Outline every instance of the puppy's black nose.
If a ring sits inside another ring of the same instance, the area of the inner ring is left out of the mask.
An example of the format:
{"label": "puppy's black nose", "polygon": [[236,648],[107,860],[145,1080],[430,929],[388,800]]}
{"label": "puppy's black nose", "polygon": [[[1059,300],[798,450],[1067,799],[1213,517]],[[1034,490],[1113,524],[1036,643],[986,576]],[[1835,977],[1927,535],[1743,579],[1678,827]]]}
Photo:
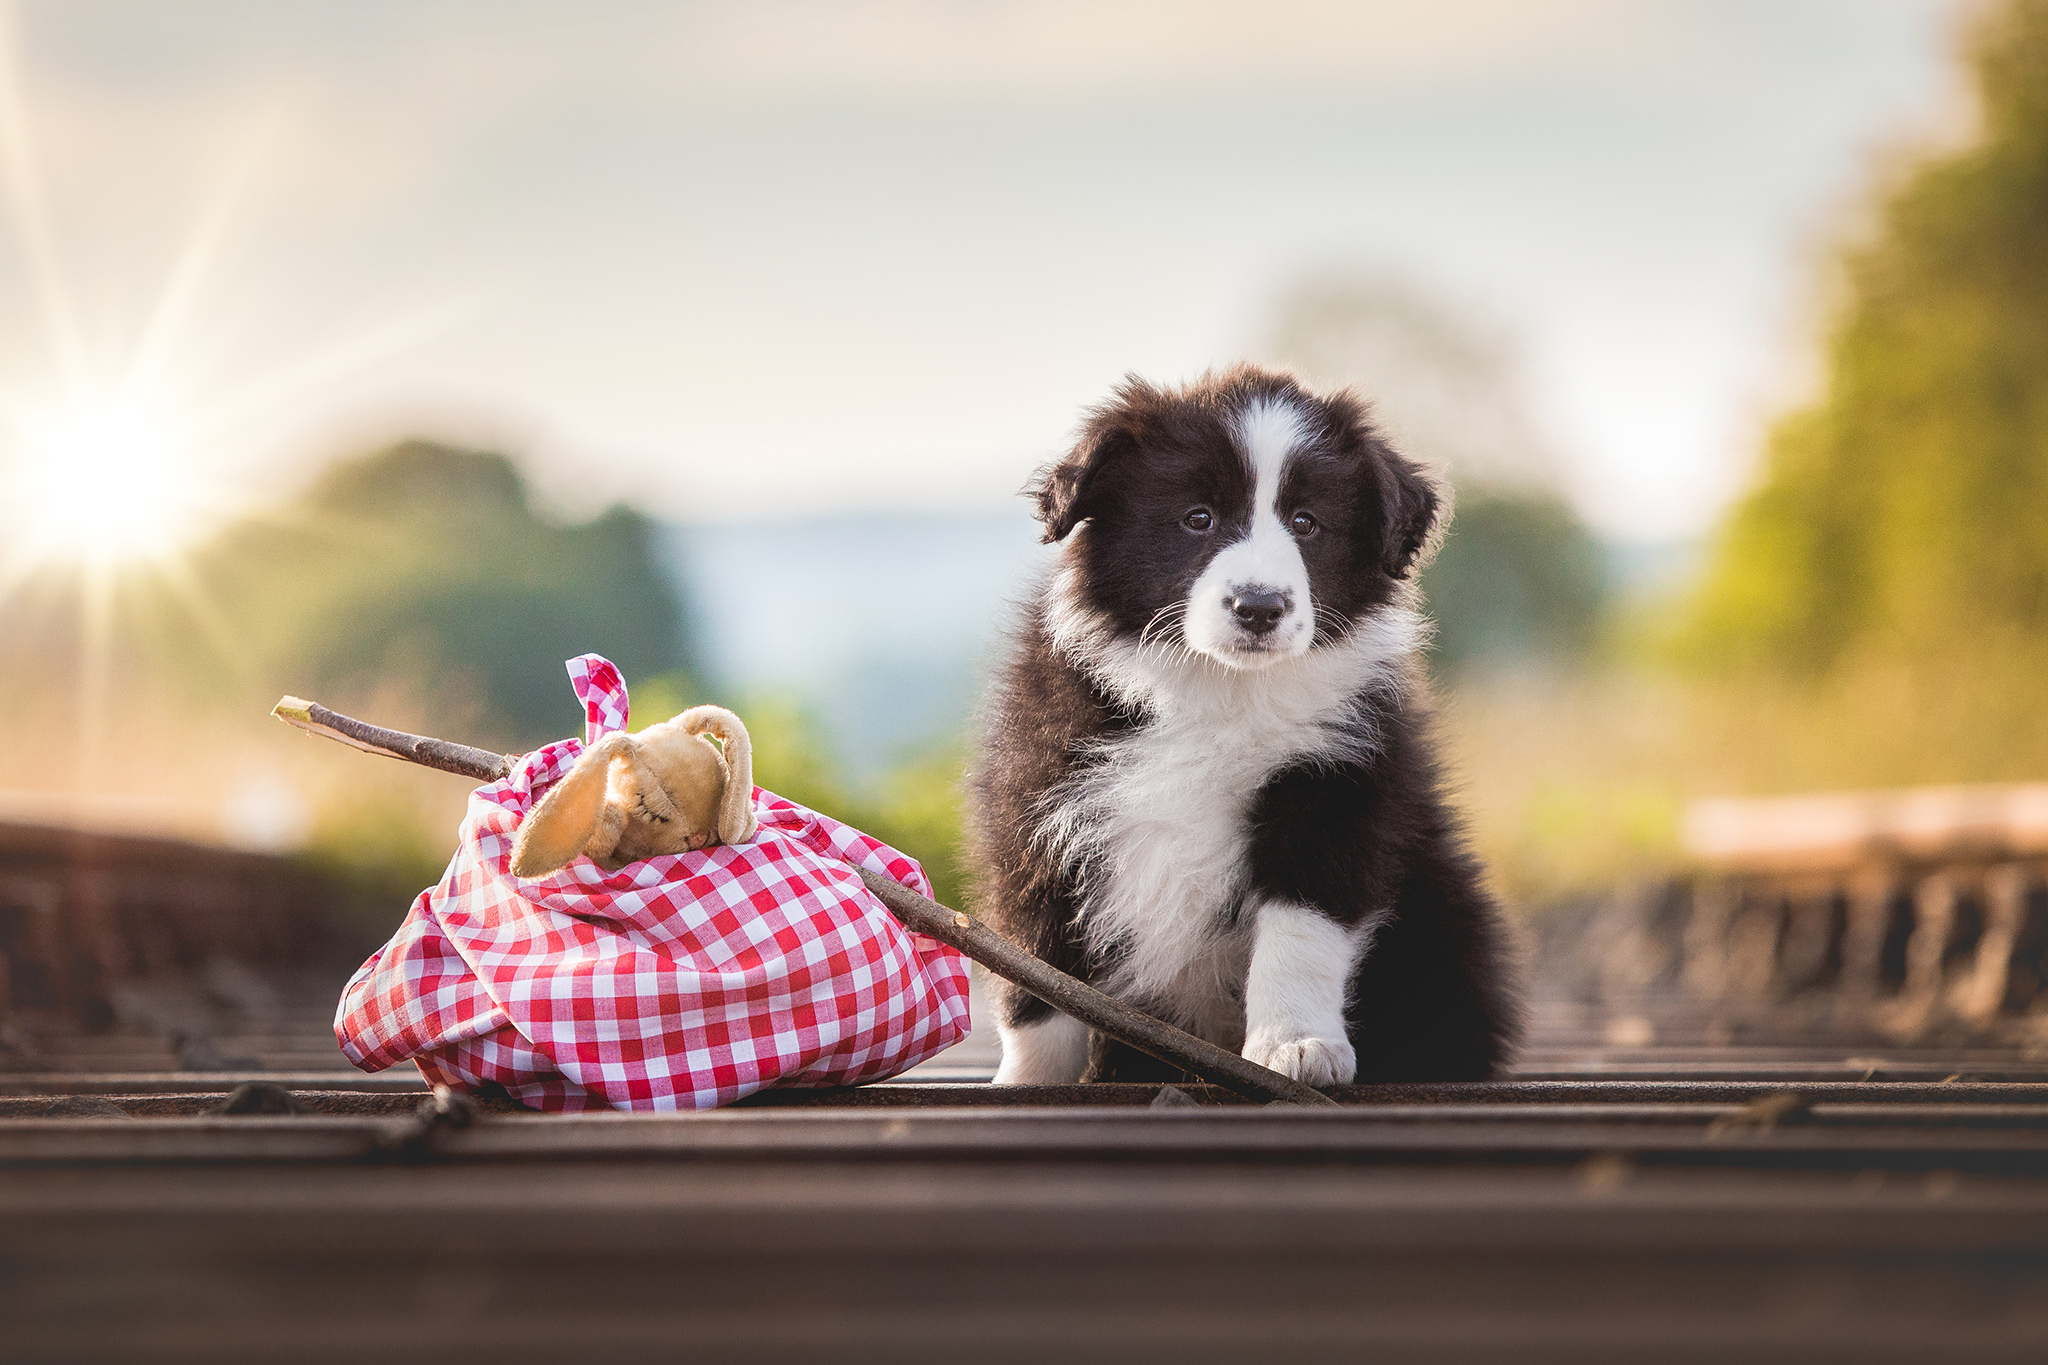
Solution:
{"label": "puppy's black nose", "polygon": [[1274,630],[1291,605],[1291,596],[1285,592],[1262,588],[1246,588],[1237,590],[1226,600],[1226,604],[1242,628],[1255,635],[1263,635]]}

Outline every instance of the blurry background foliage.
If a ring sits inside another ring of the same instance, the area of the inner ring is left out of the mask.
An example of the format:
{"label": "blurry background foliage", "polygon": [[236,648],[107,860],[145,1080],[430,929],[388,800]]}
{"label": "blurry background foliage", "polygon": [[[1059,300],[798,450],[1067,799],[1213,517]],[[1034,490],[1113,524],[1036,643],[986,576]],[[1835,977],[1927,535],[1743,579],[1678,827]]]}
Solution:
{"label": "blurry background foliage", "polygon": [[506,457],[415,441],[337,466],[282,517],[235,527],[199,555],[194,568],[230,621],[253,669],[270,680],[326,695],[355,694],[394,674],[436,679],[458,703],[441,724],[464,726],[469,742],[523,751],[558,736],[574,711],[560,661],[582,652],[602,652],[633,678],[686,674],[691,661],[679,596],[655,557],[655,527],[639,512],[620,506],[583,525],[562,526],[535,513],[520,473]]}
{"label": "blurry background foliage", "polygon": [[1896,174],[1836,264],[1823,390],[1770,433],[1761,480],[1727,520],[1679,643],[1692,664],[1714,670],[1744,668],[1819,678],[1877,660],[1918,660],[1945,674],[1982,666],[2001,668],[2033,653],[2048,625],[2048,5],[2029,0],[1992,9],[1972,43],[1980,133],[1969,145]]}

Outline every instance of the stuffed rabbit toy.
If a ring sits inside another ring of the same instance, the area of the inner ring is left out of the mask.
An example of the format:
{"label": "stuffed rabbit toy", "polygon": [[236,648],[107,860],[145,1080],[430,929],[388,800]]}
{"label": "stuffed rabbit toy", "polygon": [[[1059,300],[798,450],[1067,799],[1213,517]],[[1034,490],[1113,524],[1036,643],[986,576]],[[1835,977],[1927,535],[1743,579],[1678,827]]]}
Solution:
{"label": "stuffed rabbit toy", "polygon": [[750,741],[742,722],[728,709],[699,706],[636,734],[613,732],[591,745],[524,821],[514,842],[511,869],[520,878],[550,875],[584,853],[609,871],[652,856],[748,842],[755,832]]}

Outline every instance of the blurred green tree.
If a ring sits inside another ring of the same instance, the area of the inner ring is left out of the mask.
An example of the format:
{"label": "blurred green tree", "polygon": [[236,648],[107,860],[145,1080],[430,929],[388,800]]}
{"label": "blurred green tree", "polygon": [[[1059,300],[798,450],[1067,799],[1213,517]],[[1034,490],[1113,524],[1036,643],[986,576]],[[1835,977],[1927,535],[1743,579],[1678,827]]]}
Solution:
{"label": "blurred green tree", "polygon": [[450,717],[469,727],[461,738],[521,748],[577,731],[577,714],[561,661],[592,650],[613,659],[631,680],[686,671],[690,662],[678,593],[657,559],[654,525],[639,512],[618,506],[582,525],[561,525],[536,513],[518,469],[504,456],[412,440],[335,468],[283,514],[232,528],[204,551],[194,567],[262,678],[289,691],[359,692],[392,678],[458,690],[470,714]]}
{"label": "blurred green tree", "polygon": [[2007,0],[1984,14],[1970,41],[1979,127],[1969,144],[1911,166],[1879,197],[1869,229],[1838,256],[1838,302],[1828,329],[1824,387],[1814,403],[1786,417],[1769,436],[1761,482],[1727,519],[1681,640],[1692,658],[1816,677],[1851,658],[1942,658],[2040,637],[2048,628],[2048,0]]}
{"label": "blurred green tree", "polygon": [[1562,500],[1535,492],[1499,492],[1482,487],[1460,497],[1444,547],[1422,577],[1429,609],[1438,626],[1432,658],[1440,668],[1455,672],[1502,660],[1585,657],[1597,639],[1606,595],[1602,548],[1585,525]]}

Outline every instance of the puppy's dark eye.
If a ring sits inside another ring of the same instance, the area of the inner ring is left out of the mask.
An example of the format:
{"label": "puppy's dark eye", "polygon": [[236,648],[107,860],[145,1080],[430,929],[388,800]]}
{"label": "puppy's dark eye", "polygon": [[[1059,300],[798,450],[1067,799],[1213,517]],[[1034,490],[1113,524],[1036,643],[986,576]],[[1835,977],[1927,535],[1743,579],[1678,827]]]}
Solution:
{"label": "puppy's dark eye", "polygon": [[1319,528],[1319,524],[1313,515],[1305,511],[1297,511],[1290,521],[1290,528],[1293,534],[1299,538],[1305,539],[1314,535]]}
{"label": "puppy's dark eye", "polygon": [[1182,524],[1189,530],[1197,532],[1206,532],[1212,529],[1214,522],[1213,515],[1209,509],[1202,507],[1196,507],[1188,512],[1182,520]]}

